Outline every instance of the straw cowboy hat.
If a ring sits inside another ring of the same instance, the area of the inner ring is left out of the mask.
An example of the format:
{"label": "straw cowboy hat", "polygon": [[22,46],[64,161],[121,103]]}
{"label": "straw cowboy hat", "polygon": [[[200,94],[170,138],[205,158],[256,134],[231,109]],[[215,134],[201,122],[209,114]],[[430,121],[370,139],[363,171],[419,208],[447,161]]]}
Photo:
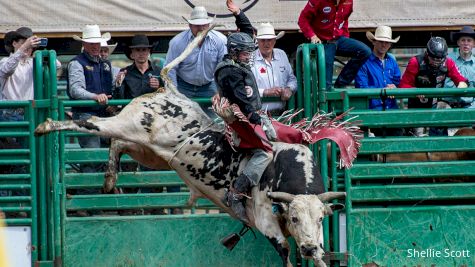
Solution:
{"label": "straw cowboy hat", "polygon": [[399,35],[396,39],[392,39],[392,31],[391,27],[387,26],[378,26],[376,29],[374,36],[370,31],[365,32],[368,39],[372,42],[376,40],[379,41],[385,42],[396,43],[399,41],[400,37]]}
{"label": "straw cowboy hat", "polygon": [[256,39],[280,39],[286,33],[283,31],[279,32],[276,36],[275,33],[275,31],[273,26],[269,23],[262,23],[258,26],[257,31]]}
{"label": "straw cowboy hat", "polygon": [[101,35],[101,33],[98,25],[86,25],[83,29],[82,34],[82,38],[76,35],[72,35],[74,40],[88,43],[101,43],[102,41],[106,41],[110,40],[111,36],[109,32],[105,33]]}
{"label": "straw cowboy hat", "polygon": [[201,25],[210,24],[213,20],[213,18],[209,17],[205,7],[201,6],[198,6],[194,7],[190,15],[190,19],[186,19],[185,17],[182,18],[190,24],[193,25]]}
{"label": "straw cowboy hat", "polygon": [[464,36],[470,37],[474,39],[475,39],[475,33],[474,29],[470,26],[463,26],[461,30],[458,32],[451,32],[451,40],[455,42],[459,40],[458,39]]}
{"label": "straw cowboy hat", "polygon": [[113,44],[108,44],[107,41],[103,40],[100,43],[101,48],[105,47],[109,48],[109,55],[111,55],[117,46],[117,43]]}

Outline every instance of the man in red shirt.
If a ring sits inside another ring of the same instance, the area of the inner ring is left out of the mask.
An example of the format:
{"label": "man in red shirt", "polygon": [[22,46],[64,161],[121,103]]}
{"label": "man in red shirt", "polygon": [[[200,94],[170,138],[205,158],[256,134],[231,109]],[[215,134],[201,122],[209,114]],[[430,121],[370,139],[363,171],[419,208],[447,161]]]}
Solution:
{"label": "man in red shirt", "polygon": [[[447,56],[448,47],[444,38],[440,37],[432,37],[428,42],[425,52],[411,58],[403,75],[399,87],[402,88],[443,88],[446,77],[450,77],[459,88],[467,88],[467,79],[461,75],[456,66],[455,62]],[[408,108],[432,108],[433,101],[432,97],[428,99],[421,95],[416,98],[410,98],[408,101]]]}
{"label": "man in red shirt", "polygon": [[371,54],[371,49],[363,43],[355,39],[349,38],[348,19],[353,10],[353,0],[309,0],[299,16],[298,24],[304,35],[314,44],[320,43],[324,44],[326,67],[326,86],[328,91],[332,87],[333,65],[335,55],[350,57],[352,58],[345,66],[338,77],[335,83],[335,88],[342,88],[347,86],[352,82],[361,66]]}
{"label": "man in red shirt", "polygon": [[[444,87],[445,80],[448,76],[459,88],[466,88],[468,80],[460,74],[455,63],[451,58],[447,57],[448,46],[444,38],[440,37],[432,37],[428,42],[425,52],[411,58],[403,75],[399,87],[402,88],[440,88]],[[408,98],[408,108],[433,108],[433,98],[427,98],[423,95],[418,95],[417,98]],[[439,135],[447,135],[447,127],[431,127],[428,134],[432,136]],[[417,136],[424,136],[424,127],[413,128],[413,134]]]}

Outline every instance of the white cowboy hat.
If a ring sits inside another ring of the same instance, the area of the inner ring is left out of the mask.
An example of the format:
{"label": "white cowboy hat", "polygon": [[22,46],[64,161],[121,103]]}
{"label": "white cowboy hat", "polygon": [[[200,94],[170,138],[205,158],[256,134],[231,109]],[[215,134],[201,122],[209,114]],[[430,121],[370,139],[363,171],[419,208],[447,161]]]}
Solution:
{"label": "white cowboy hat", "polygon": [[98,25],[86,25],[83,29],[82,34],[82,38],[76,35],[72,35],[74,40],[88,43],[99,43],[103,41],[107,41],[110,40],[111,36],[109,32],[105,33],[101,35],[101,33]]}
{"label": "white cowboy hat", "polygon": [[190,19],[186,19],[185,17],[182,18],[190,24],[195,25],[201,25],[210,24],[213,20],[213,18],[209,17],[205,7],[201,6],[198,6],[194,7],[190,15]]}
{"label": "white cowboy hat", "polygon": [[108,44],[107,41],[103,40],[100,43],[101,48],[104,47],[110,48],[109,49],[109,55],[111,55],[117,46],[117,43],[113,44]]}
{"label": "white cowboy hat", "polygon": [[286,33],[283,31],[279,32],[276,36],[275,33],[275,31],[273,26],[269,23],[262,23],[258,26],[257,31],[256,39],[279,39]]}
{"label": "white cowboy hat", "polygon": [[371,32],[367,31],[366,34],[367,38],[372,42],[376,40],[385,42],[396,43],[399,41],[400,37],[399,35],[396,39],[392,39],[392,31],[391,27],[387,26],[378,26],[376,29],[374,36]]}

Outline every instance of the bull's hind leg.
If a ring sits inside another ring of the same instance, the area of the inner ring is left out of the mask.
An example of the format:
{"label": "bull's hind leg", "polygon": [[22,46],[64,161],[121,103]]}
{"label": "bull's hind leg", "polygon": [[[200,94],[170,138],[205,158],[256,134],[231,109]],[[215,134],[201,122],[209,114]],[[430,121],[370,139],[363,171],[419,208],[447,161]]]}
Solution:
{"label": "bull's hind leg", "polygon": [[124,123],[124,119],[118,116],[103,118],[93,116],[86,120],[76,120],[58,121],[54,121],[48,118],[45,122],[39,124],[35,130],[35,136],[41,136],[54,131],[69,130],[92,134],[104,137],[117,138],[127,140],[133,132],[136,136],[141,133],[141,129],[137,129],[133,123]]}
{"label": "bull's hind leg", "polygon": [[107,170],[104,175],[104,183],[103,187],[105,192],[109,192],[113,190],[116,185],[120,163],[120,159],[123,153],[123,141],[115,138],[111,140],[111,144],[109,150],[109,155],[108,166]]}

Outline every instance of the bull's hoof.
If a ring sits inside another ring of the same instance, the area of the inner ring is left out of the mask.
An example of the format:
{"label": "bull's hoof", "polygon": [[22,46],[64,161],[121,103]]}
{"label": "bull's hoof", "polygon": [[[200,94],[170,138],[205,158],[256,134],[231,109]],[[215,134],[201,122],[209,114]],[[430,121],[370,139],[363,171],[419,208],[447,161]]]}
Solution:
{"label": "bull's hoof", "polygon": [[117,175],[106,171],[104,179],[104,183],[103,188],[104,192],[109,193],[115,188],[117,179]]}
{"label": "bull's hoof", "polygon": [[37,126],[34,132],[34,136],[41,136],[47,133],[49,133],[51,127],[50,126],[52,120],[49,118],[48,117],[46,121],[42,123]]}
{"label": "bull's hoof", "polygon": [[321,259],[315,259],[314,262],[314,266],[319,267],[327,267],[327,264]]}

